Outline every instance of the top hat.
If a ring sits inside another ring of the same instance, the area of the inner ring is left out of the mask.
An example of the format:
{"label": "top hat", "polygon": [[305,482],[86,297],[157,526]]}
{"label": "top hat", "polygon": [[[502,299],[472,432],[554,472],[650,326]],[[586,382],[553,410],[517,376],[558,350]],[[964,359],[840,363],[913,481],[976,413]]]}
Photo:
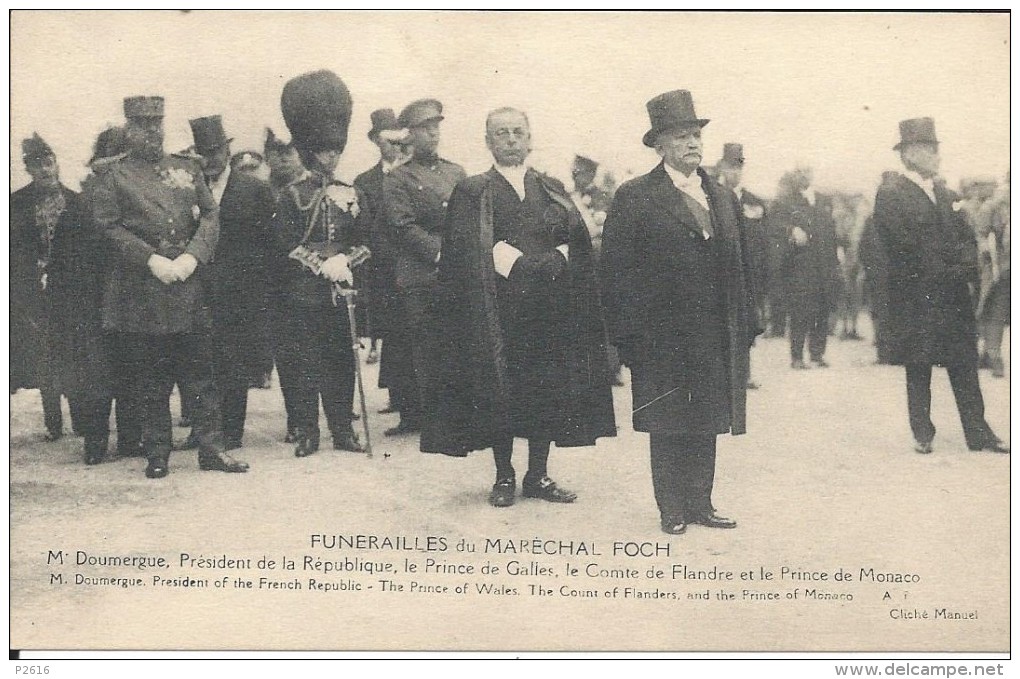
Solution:
{"label": "top hat", "polygon": [[893,148],[893,150],[898,150],[910,144],[939,144],[935,131],[934,120],[930,117],[914,118],[899,122],[900,140]]}
{"label": "top hat", "polygon": [[743,148],[741,143],[724,143],[722,157],[717,165],[733,167],[742,167],[745,161],[743,154]]}
{"label": "top hat", "polygon": [[295,77],[285,84],[281,97],[281,108],[284,120],[292,136],[292,143],[295,148],[311,152],[330,150],[343,151],[346,146],[353,102],[348,89],[342,80],[330,70],[320,70]]}
{"label": "top hat", "polygon": [[207,154],[233,141],[226,136],[220,114],[189,120],[193,136],[195,149],[200,154]]}
{"label": "top hat", "polygon": [[37,132],[33,132],[33,136],[22,141],[22,158],[25,163],[39,162],[55,156],[51,147],[41,138]]}
{"label": "top hat", "polygon": [[133,96],[124,98],[123,105],[124,114],[126,118],[162,118],[164,115],[164,99],[160,96]]}
{"label": "top hat", "polygon": [[681,127],[695,125],[703,128],[710,120],[698,118],[695,112],[691,93],[686,90],[676,90],[659,95],[647,102],[646,106],[652,127],[643,137],[643,144],[649,147],[654,147],[658,136],[662,133]]}
{"label": "top hat", "polygon": [[599,166],[598,162],[587,157],[577,154],[574,158],[573,163],[574,167],[580,170],[586,170],[592,173],[596,172]]}
{"label": "top hat", "polygon": [[398,121],[395,112],[390,108],[384,108],[373,111],[370,115],[372,123],[372,127],[367,136],[371,139],[384,130],[399,130],[401,126]]}
{"label": "top hat", "polygon": [[433,120],[443,120],[443,106],[441,102],[435,99],[421,99],[408,104],[401,112],[399,116],[398,121],[401,127],[411,128]]}

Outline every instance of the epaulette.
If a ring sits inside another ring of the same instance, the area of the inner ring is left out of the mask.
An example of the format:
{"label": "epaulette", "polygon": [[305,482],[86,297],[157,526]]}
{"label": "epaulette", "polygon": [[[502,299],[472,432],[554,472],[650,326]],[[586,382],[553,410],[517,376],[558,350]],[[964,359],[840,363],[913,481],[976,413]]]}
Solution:
{"label": "epaulette", "polygon": [[116,155],[97,159],[91,162],[88,166],[95,172],[104,172],[111,168],[115,164],[127,157],[129,153],[124,153]]}

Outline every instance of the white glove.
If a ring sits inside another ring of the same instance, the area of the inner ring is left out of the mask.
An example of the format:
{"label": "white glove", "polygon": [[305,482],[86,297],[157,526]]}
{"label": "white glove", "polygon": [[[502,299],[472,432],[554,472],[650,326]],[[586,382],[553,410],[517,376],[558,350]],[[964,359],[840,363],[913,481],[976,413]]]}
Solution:
{"label": "white glove", "polygon": [[158,254],[152,254],[148,260],[147,263],[151,273],[164,284],[168,285],[179,280],[177,270],[174,264],[174,261],[162,256]]}
{"label": "white glove", "polygon": [[321,271],[324,276],[329,280],[335,283],[345,282],[350,285],[353,285],[353,275],[350,269],[347,256],[343,254],[338,254],[329,258],[322,264]]}
{"label": "white glove", "polygon": [[804,230],[799,227],[794,227],[791,234],[793,240],[795,244],[799,246],[803,246],[807,244],[808,240],[808,235]]}
{"label": "white glove", "polygon": [[514,265],[519,258],[523,256],[523,252],[503,241],[498,241],[493,247],[493,259],[495,271],[507,280]]}
{"label": "white glove", "polygon": [[185,281],[194,273],[198,263],[196,258],[189,253],[183,253],[171,262],[175,269],[178,280]]}

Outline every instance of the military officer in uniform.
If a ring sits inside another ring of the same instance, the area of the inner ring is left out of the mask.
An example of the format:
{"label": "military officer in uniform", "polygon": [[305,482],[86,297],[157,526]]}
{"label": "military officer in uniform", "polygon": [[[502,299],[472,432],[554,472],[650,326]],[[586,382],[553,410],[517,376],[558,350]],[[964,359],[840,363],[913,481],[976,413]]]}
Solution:
{"label": "military officer in uniform", "polygon": [[213,379],[213,350],[206,269],[215,251],[219,232],[217,207],[198,167],[190,160],[166,155],[163,150],[163,124],[164,100],[160,97],[137,96],[123,100],[129,151],[124,158],[108,165],[97,175],[91,199],[94,223],[114,251],[103,299],[103,327],[112,334],[116,352],[134,376],[142,422],[143,440],[148,457],[147,478],[160,478],[168,475],[172,428],[169,399],[176,375],[188,383],[196,395],[196,430],[199,443],[199,465],[201,469],[245,473],[249,466],[224,453],[218,400]]}
{"label": "military officer in uniform", "polygon": [[396,246],[395,281],[403,306],[403,322],[394,327],[397,341],[411,346],[411,369],[393,377],[402,396],[400,423],[385,434],[394,435],[420,431],[424,408],[429,407],[430,381],[435,373],[430,369],[435,352],[433,341],[436,329],[429,326],[442,246],[442,227],[449,198],[456,183],[467,175],[462,167],[437,156],[443,107],[436,99],[421,99],[408,104],[397,118],[401,126],[410,130],[413,158],[387,175],[383,181],[390,236]]}
{"label": "military officer in uniform", "polygon": [[333,179],[333,173],[345,147],[352,106],[351,96],[342,80],[331,71],[323,70],[300,75],[286,83],[281,100],[283,116],[308,175],[287,187],[282,194],[273,223],[274,253],[274,277],[278,282],[276,303],[278,362],[283,372],[291,376],[292,413],[297,457],[309,456],[319,449],[319,396],[336,449],[362,453],[364,449],[351,425],[355,378],[354,355],[346,306],[333,289],[337,285],[353,285],[353,276],[347,255],[361,242],[360,201],[356,188]]}
{"label": "military officer in uniform", "polygon": [[734,528],[736,522],[717,513],[713,504],[717,436],[724,433],[743,434],[746,428],[746,390],[749,349],[757,329],[750,292],[741,212],[735,197],[700,168],[703,150],[701,130],[709,121],[697,117],[689,90],[677,90],[654,97],[647,105],[651,126],[642,141],[663,159],[653,171],[622,184],[615,195],[604,229],[602,260],[603,283],[611,337],[632,372],[634,430],[650,433],[652,483],[664,533],[682,535],[690,522],[714,528]]}

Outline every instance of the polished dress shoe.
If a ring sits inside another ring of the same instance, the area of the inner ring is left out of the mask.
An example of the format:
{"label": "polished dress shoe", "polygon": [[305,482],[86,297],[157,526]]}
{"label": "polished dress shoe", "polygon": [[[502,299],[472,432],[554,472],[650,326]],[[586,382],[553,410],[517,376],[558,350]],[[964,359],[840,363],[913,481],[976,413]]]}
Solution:
{"label": "polished dress shoe", "polygon": [[991,452],[1005,454],[1010,454],[1010,446],[996,437],[991,437],[977,447],[969,447],[971,451],[978,452]]}
{"label": "polished dress shoe", "polygon": [[306,457],[318,451],[320,442],[319,433],[306,434],[300,431],[295,431],[295,441],[296,445],[294,453],[295,457]]}
{"label": "polished dress shoe", "polygon": [[556,503],[573,503],[577,498],[577,494],[561,488],[547,476],[545,476],[535,481],[532,481],[526,477],[522,485],[522,493],[523,497],[540,499]]}
{"label": "polished dress shoe", "polygon": [[168,458],[161,456],[149,458],[147,467],[145,471],[145,476],[150,479],[156,479],[166,477],[169,471],[168,466]]}
{"label": "polished dress shoe", "polygon": [[516,483],[514,478],[497,480],[493,486],[488,499],[491,506],[498,507],[507,507],[511,506],[515,503]]}
{"label": "polished dress shoe", "polygon": [[662,531],[667,534],[674,535],[681,535],[685,533],[687,528],[687,521],[683,518],[677,518],[665,518],[661,519],[660,524]]}
{"label": "polished dress shoe", "polygon": [[213,453],[205,455],[199,457],[199,468],[203,471],[220,471],[230,473],[243,473],[249,471],[249,464],[235,459],[225,453]]}
{"label": "polished dress shoe", "polygon": [[199,445],[198,435],[193,428],[184,441],[178,445],[174,446],[174,450],[190,450],[197,449]]}
{"label": "polished dress shoe", "polygon": [[420,432],[421,428],[420,424],[416,422],[401,420],[397,426],[384,431],[384,436],[398,436],[406,434],[411,434]]}
{"label": "polished dress shoe", "polygon": [[808,367],[802,359],[795,359],[791,361],[791,368],[797,370],[805,370],[809,369]]}
{"label": "polished dress shoe", "polygon": [[689,516],[688,522],[712,528],[730,529],[736,528],[737,524],[735,520],[720,515],[714,510],[702,512]]}
{"label": "polished dress shoe", "polygon": [[914,451],[920,454],[931,454],[933,451],[933,445],[932,441],[922,441],[914,440]]}
{"label": "polished dress shoe", "polygon": [[365,452],[365,449],[354,431],[349,430],[333,436],[333,449],[359,453]]}

